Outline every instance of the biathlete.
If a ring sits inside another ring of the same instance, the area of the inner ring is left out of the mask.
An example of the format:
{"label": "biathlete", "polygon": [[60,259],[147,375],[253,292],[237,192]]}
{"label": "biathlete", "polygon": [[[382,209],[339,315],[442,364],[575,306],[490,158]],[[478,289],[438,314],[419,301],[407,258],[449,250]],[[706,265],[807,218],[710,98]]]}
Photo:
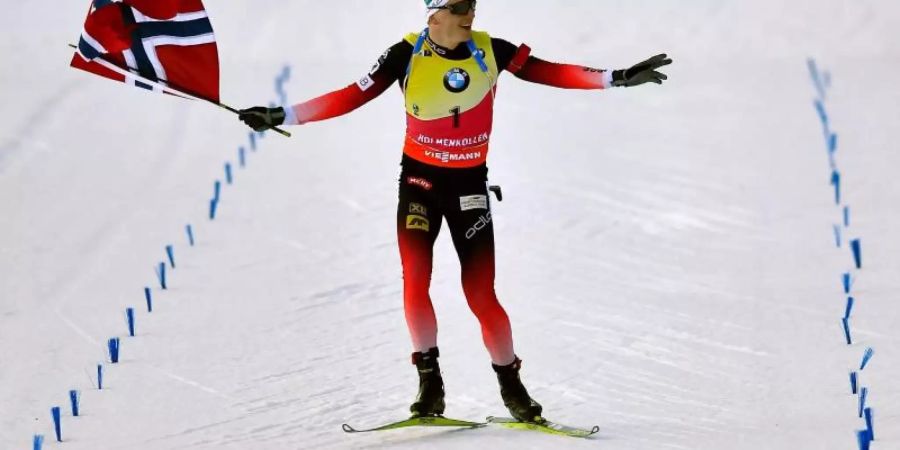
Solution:
{"label": "biathlete", "polygon": [[445,411],[444,387],[438,362],[437,323],[429,293],[434,243],[445,218],[461,265],[462,285],[469,307],[480,322],[483,339],[499,381],[502,400],[514,418],[521,421],[541,421],[542,408],[523,386],[519,374],[522,362],[515,354],[510,322],[494,291],[495,268],[494,238],[486,168],[497,83],[500,73],[506,70],[522,80],[561,88],[593,90],[663,82],[668,77],[656,70],[673,62],[663,53],[625,70],[610,71],[575,65],[551,63],[532,56],[530,48],[472,30],[477,0],[424,0],[428,27],[420,33],[411,33],[383,53],[369,73],[347,87],[297,105],[273,108],[255,107],[240,111],[240,119],[258,132],[280,125],[299,125],[344,115],[373,100],[396,82],[405,98],[407,124],[401,167],[397,216],[397,235],[402,264],[404,311],[413,346],[412,361],[419,373],[419,393],[410,408],[413,416],[440,416]]}

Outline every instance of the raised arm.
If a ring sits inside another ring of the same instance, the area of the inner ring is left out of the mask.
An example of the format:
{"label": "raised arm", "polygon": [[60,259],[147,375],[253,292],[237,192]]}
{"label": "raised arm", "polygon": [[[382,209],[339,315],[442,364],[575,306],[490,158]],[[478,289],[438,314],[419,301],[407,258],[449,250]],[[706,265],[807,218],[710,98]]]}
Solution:
{"label": "raised arm", "polygon": [[411,57],[412,47],[408,42],[401,41],[390,48],[381,56],[370,71],[358,81],[343,88],[302,103],[275,108],[255,107],[240,111],[239,119],[257,131],[262,131],[280,125],[296,125],[329,119],[347,114],[367,103],[380,95],[402,76]]}

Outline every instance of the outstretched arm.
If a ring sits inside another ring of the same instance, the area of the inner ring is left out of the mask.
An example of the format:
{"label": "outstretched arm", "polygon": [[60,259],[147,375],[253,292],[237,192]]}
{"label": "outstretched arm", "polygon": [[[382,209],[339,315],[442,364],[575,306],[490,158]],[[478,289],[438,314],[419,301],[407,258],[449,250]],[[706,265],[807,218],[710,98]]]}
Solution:
{"label": "outstretched arm", "polygon": [[531,82],[567,89],[604,89],[615,86],[635,86],[649,82],[660,84],[667,79],[666,75],[657,71],[660,67],[673,63],[665,54],[658,55],[624,70],[606,70],[577,65],[556,63],[543,60],[531,55],[531,49],[526,45],[515,47],[506,41],[498,40],[494,44],[499,56],[509,63],[504,68],[519,78]]}
{"label": "outstretched arm", "polygon": [[412,46],[404,40],[390,48],[380,57],[370,72],[358,81],[343,88],[302,103],[275,108],[257,107],[241,110],[239,118],[256,131],[262,131],[278,125],[296,125],[325,120],[347,114],[376,98],[391,86],[404,73],[412,51]]}

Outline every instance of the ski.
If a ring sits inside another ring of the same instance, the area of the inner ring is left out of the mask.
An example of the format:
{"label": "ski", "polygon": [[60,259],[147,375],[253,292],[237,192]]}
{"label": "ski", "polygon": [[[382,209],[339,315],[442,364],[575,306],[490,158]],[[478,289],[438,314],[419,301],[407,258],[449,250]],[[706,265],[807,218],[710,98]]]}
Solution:
{"label": "ski", "polygon": [[549,434],[558,435],[581,438],[585,438],[595,434],[599,431],[599,427],[595,426],[589,430],[564,425],[552,422],[543,418],[539,421],[533,422],[522,422],[512,418],[506,417],[497,417],[489,416],[486,423],[495,424],[508,428],[537,431]]}
{"label": "ski", "polygon": [[421,416],[419,417],[412,417],[408,419],[368,429],[356,429],[346,423],[342,425],[343,430],[348,433],[358,433],[380,431],[391,430],[410,427],[416,427],[420,426],[429,427],[446,427],[469,428],[478,428],[488,425],[482,422],[474,422],[448,418],[441,416]]}

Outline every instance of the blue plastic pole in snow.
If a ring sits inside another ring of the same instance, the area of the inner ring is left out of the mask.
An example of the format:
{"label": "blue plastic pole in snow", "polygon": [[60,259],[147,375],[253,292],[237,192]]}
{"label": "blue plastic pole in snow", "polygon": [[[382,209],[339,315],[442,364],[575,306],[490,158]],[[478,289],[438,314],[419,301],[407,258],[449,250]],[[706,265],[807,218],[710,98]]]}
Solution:
{"label": "blue plastic pole in snow", "polygon": [[42,448],[44,440],[44,436],[43,435],[35,434],[33,438],[33,450],[42,450]]}
{"label": "blue plastic pole in snow", "polygon": [[239,147],[238,151],[239,161],[239,166],[242,168],[246,167],[246,151],[244,147]]}
{"label": "blue plastic pole in snow", "polygon": [[864,416],[866,424],[869,437],[870,440],[875,440],[875,437],[873,425],[873,413],[871,408],[866,408],[864,411]]}
{"label": "blue plastic pole in snow", "polygon": [[850,377],[851,391],[853,395],[859,394],[858,393],[858,375],[856,371],[850,373]]}
{"label": "blue plastic pole in snow", "polygon": [[848,271],[848,273],[844,273],[842,277],[843,287],[845,294],[849,294],[852,286],[852,280],[851,275]]}
{"label": "blue plastic pole in snow", "polygon": [[848,297],[847,302],[847,306],[846,306],[844,318],[849,319],[850,315],[851,315],[855,300],[854,301],[854,297]]}
{"label": "blue plastic pole in snow", "polygon": [[835,237],[836,247],[840,248],[842,244],[841,235],[841,227],[838,225],[834,225],[834,235]]}
{"label": "blue plastic pole in snow", "polygon": [[151,290],[148,286],[144,288],[144,293],[148,312],[152,312],[153,311],[152,302]]}
{"label": "blue plastic pole in snow", "polygon": [[852,340],[850,330],[849,322],[849,318],[843,318],[842,321],[843,328],[847,345],[852,345]]}
{"label": "blue plastic pole in snow", "polygon": [[160,262],[157,267],[156,272],[160,285],[163,290],[167,290],[166,277],[166,267],[164,262]]}
{"label": "blue plastic pole in snow", "polygon": [[214,183],[214,195],[213,199],[217,202],[220,200],[221,190],[221,181],[217,180]]}
{"label": "blue plastic pole in snow", "polygon": [[189,245],[193,247],[195,243],[194,238],[192,226],[189,224],[187,225],[186,226],[186,232],[188,237]]}
{"label": "blue plastic pole in snow", "polygon": [[861,243],[860,239],[853,239],[850,243],[853,254],[855,264],[857,269],[861,269]]}
{"label": "blue plastic pole in snow", "polygon": [[859,409],[858,414],[861,419],[863,417],[868,393],[868,387],[862,387],[860,391],[859,402]]}
{"label": "blue plastic pole in snow", "polygon": [[129,336],[134,337],[135,335],[135,321],[134,308],[126,308],[126,318],[129,334]]}
{"label": "blue plastic pole in snow", "polygon": [[815,107],[819,116],[819,117],[824,129],[828,130],[828,117],[824,105],[818,98],[815,102]]}
{"label": "blue plastic pole in snow", "polygon": [[54,424],[55,433],[57,442],[62,442],[61,429],[61,420],[60,407],[51,407],[51,413]]}
{"label": "blue plastic pole in snow", "polygon": [[838,141],[838,137],[836,133],[832,133],[829,137],[828,144],[828,149],[829,153],[834,153],[837,149]]}
{"label": "blue plastic pole in snow", "polygon": [[867,348],[864,354],[860,367],[860,371],[864,370],[874,354],[874,350],[871,348]]}
{"label": "blue plastic pole in snow", "polygon": [[113,364],[118,363],[119,359],[120,342],[119,338],[110,338],[108,341],[108,347],[110,359]]}
{"label": "blue plastic pole in snow", "polygon": [[849,206],[845,206],[843,210],[844,226],[845,227],[849,227],[850,225],[850,210]]}
{"label": "blue plastic pole in snow", "polygon": [[174,257],[174,249],[173,245],[167,245],[165,250],[170,264],[171,269],[172,268],[176,268]]}
{"label": "blue plastic pole in snow", "polygon": [[841,201],[841,188],[840,190],[841,178],[840,173],[836,170],[832,172],[831,184],[834,186],[835,192],[835,203],[839,205]]}
{"label": "blue plastic pole in snow", "polygon": [[73,417],[78,417],[80,414],[79,408],[79,404],[80,396],[79,391],[75,390],[70,390],[69,393],[71,408],[72,413]]}
{"label": "blue plastic pole in snow", "polygon": [[868,430],[858,430],[857,433],[857,440],[860,450],[870,450],[870,445],[871,441]]}
{"label": "blue plastic pole in snow", "polygon": [[98,364],[97,367],[97,384],[98,390],[102,390],[103,388],[103,368],[102,364]]}
{"label": "blue plastic pole in snow", "polygon": [[225,175],[226,183],[230,185],[233,184],[232,169],[232,167],[230,163],[225,163]]}
{"label": "blue plastic pole in snow", "polygon": [[217,202],[218,203],[216,199],[211,199],[210,202],[210,207],[209,216],[210,220],[214,220],[216,215],[217,206]]}
{"label": "blue plastic pole in snow", "polygon": [[253,152],[257,149],[256,138],[256,132],[252,132],[248,134],[250,143],[250,147]]}

